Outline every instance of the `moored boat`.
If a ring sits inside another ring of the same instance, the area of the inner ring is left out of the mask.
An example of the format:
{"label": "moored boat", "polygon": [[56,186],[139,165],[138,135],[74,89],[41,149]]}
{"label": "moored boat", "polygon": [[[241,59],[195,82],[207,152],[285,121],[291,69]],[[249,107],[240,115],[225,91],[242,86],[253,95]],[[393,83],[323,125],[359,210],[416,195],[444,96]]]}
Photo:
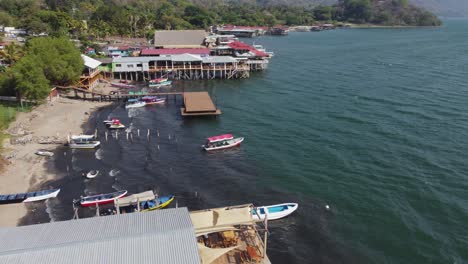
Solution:
{"label": "moored boat", "polygon": [[224,149],[233,147],[238,146],[242,143],[244,139],[243,137],[235,138],[234,138],[232,134],[226,134],[217,136],[207,138],[207,142],[206,144],[202,146],[206,151],[210,151]]}
{"label": "moored boat", "polygon": [[127,109],[131,108],[135,108],[144,107],[146,104],[146,102],[142,101],[137,101],[135,102],[130,102],[125,105],[126,110]]}
{"label": "moored boat", "polygon": [[39,150],[34,153],[37,155],[42,156],[46,156],[50,157],[54,155],[54,153],[50,151],[46,150]]}
{"label": "moored boat", "polygon": [[116,120],[111,123],[107,123],[106,126],[110,129],[121,129],[125,128],[125,124],[124,126],[119,120]]}
{"label": "moored boat", "polygon": [[72,140],[91,140],[95,139],[95,135],[87,135],[84,134],[80,135],[73,135],[69,138]]}
{"label": "moored boat", "polygon": [[151,191],[146,191],[141,193],[133,194],[123,198],[114,200],[114,204],[117,210],[119,210],[122,212],[136,212],[134,211],[146,212],[161,209],[167,206],[173,201],[175,197],[174,195],[164,196],[158,197],[154,192],[150,190]]}
{"label": "moored boat", "polygon": [[144,100],[146,104],[147,105],[162,104],[166,102],[166,99],[164,98],[159,98],[155,97],[155,98],[148,99],[144,99]]}
{"label": "moored boat", "polygon": [[60,189],[53,189],[49,190],[45,190],[33,192],[23,193],[0,195],[0,204],[21,203],[32,202],[44,200],[51,198],[55,198],[58,194],[60,191]]}
{"label": "moored boat", "polygon": [[124,197],[127,193],[126,189],[121,191],[114,192],[112,193],[95,195],[91,196],[83,197],[79,200],[80,205],[84,207],[89,206],[91,206],[99,204],[99,205],[111,203],[116,199],[118,199]]}
{"label": "moored boat", "polygon": [[100,141],[88,140],[73,140],[69,142],[69,147],[75,149],[93,149],[99,146],[100,145]]}
{"label": "moored boat", "polygon": [[106,120],[103,121],[104,124],[109,125],[115,122],[120,122],[119,119],[113,118],[112,119]]}
{"label": "moored boat", "polygon": [[282,203],[284,204],[280,204],[265,206],[256,207],[252,209],[252,216],[254,220],[259,221],[264,221],[265,219],[270,220],[274,220],[278,219],[283,218],[291,214],[295,211],[296,211],[298,207],[298,203]]}
{"label": "moored boat", "polygon": [[86,178],[91,179],[96,177],[97,175],[98,177],[99,171],[97,170],[93,170],[89,171],[86,175]]}
{"label": "moored boat", "polygon": [[109,83],[112,85],[111,86],[119,88],[127,88],[125,89],[137,88],[135,87],[137,86],[124,83],[120,83],[113,82]]}
{"label": "moored boat", "polygon": [[168,78],[159,78],[151,80],[150,79],[148,86],[150,87],[154,87],[158,88],[164,86],[168,86],[172,84],[172,81],[169,81]]}

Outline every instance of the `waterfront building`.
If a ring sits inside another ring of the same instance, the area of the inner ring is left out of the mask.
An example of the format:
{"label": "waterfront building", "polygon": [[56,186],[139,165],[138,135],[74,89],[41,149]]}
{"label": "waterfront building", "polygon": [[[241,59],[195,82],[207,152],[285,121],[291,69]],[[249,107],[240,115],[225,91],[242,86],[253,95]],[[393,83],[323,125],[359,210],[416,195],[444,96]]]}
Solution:
{"label": "waterfront building", "polygon": [[154,46],[157,48],[202,48],[206,47],[205,43],[205,39],[207,35],[207,32],[203,30],[156,30],[154,37]]}
{"label": "waterfront building", "polygon": [[10,228],[0,228],[0,263],[22,263],[53,264],[57,263],[78,264],[92,264],[111,263],[115,264],[144,263],[198,264],[202,263],[198,250],[198,246],[193,225],[187,208],[175,208],[143,213],[123,214],[57,222]]}
{"label": "waterfront building", "polygon": [[267,29],[266,27],[256,26],[245,26],[227,25],[223,25],[225,26],[217,27],[214,29],[218,35],[233,35],[237,37],[250,37],[250,38],[258,36],[263,35],[266,33]]}
{"label": "waterfront building", "polygon": [[289,31],[289,27],[285,26],[275,26],[270,29],[270,34],[273,35],[288,35]]}
{"label": "waterfront building", "polygon": [[263,70],[267,68],[269,62],[267,59],[270,55],[262,51],[260,51],[249,45],[242,42],[237,41],[233,41],[227,45],[218,46],[212,49],[212,54],[220,56],[230,56],[234,57],[241,63],[248,65],[250,70],[254,71],[258,71]]}
{"label": "waterfront building", "polygon": [[84,62],[84,69],[80,77],[80,80],[78,86],[80,88],[87,89],[91,89],[95,87],[98,83],[100,76],[101,71],[100,71],[99,67],[101,64],[101,62],[90,57],[85,55],[81,55],[82,58]]}
{"label": "waterfront building", "polygon": [[204,56],[189,54],[178,54],[176,55],[153,56],[141,57],[120,57],[114,58],[111,67],[114,78],[120,79],[140,81],[147,81],[155,78],[164,77],[169,77],[173,79],[207,79],[224,78],[228,79],[239,78],[249,78],[249,67],[246,63],[241,62],[230,56]]}

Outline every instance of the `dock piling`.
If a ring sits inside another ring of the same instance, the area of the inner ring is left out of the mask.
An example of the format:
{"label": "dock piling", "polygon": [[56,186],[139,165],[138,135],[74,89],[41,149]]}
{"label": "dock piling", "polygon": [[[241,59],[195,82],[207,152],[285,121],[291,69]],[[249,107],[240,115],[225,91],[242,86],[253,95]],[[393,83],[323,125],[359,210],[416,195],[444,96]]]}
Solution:
{"label": "dock piling", "polygon": [[108,140],[108,132],[106,130],[105,135],[106,143]]}
{"label": "dock piling", "polygon": [[147,132],[147,139],[149,142],[150,138],[150,129],[148,129]]}

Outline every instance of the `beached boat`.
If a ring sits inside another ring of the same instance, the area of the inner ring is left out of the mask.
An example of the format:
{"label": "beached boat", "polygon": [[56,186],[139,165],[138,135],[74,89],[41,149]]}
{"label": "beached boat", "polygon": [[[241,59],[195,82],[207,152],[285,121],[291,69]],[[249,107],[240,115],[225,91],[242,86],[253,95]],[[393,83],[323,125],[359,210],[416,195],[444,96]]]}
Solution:
{"label": "beached boat", "polygon": [[88,206],[92,206],[98,204],[100,205],[105,204],[111,203],[116,199],[124,197],[127,193],[126,189],[121,191],[114,192],[112,193],[95,195],[91,196],[83,197],[79,200],[80,205],[85,207]]}
{"label": "beached boat", "polygon": [[84,134],[80,135],[73,135],[69,138],[72,140],[91,140],[95,139],[95,135],[87,135]]}
{"label": "beached boat", "polygon": [[93,170],[89,171],[86,175],[87,178],[91,179],[96,177],[97,175],[98,177],[99,171],[97,170]]}
{"label": "beached boat", "polygon": [[50,157],[54,155],[54,153],[50,151],[44,150],[39,150],[34,153],[37,155],[42,156],[46,156]]}
{"label": "beached boat", "polygon": [[206,151],[210,151],[224,149],[233,147],[238,146],[242,143],[244,139],[243,137],[235,138],[234,138],[232,134],[225,134],[223,135],[215,136],[208,138],[207,137],[207,142],[206,144],[202,146]]}
{"label": "beached boat", "polygon": [[125,106],[126,109],[132,108],[136,108],[143,107],[146,105],[146,102],[142,101],[138,101],[134,102],[128,102]]}
{"label": "beached boat", "polygon": [[266,217],[268,221],[269,220],[274,220],[286,217],[298,209],[298,204],[296,203],[282,203],[284,204],[280,204],[265,206],[256,207],[252,209],[252,215],[253,219],[257,221],[261,221],[265,220]]}
{"label": "beached boat", "polygon": [[32,202],[44,200],[51,198],[55,198],[58,194],[60,191],[60,189],[52,189],[50,190],[44,190],[35,192],[21,193],[14,194],[0,195],[0,204],[21,203]]}
{"label": "beached boat", "polygon": [[127,88],[125,89],[137,88],[135,87],[137,86],[124,83],[120,83],[113,82],[109,83],[112,85],[111,86],[119,88]]}
{"label": "beached boat", "polygon": [[100,145],[100,141],[88,140],[73,140],[69,142],[69,147],[75,149],[93,149],[99,146]]}

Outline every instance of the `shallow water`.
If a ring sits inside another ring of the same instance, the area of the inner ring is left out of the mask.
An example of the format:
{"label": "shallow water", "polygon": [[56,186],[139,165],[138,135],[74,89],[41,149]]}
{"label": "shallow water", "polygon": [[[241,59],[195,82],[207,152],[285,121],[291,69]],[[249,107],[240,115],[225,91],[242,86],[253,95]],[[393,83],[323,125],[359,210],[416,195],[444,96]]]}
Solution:
{"label": "shallow water", "polygon": [[[179,113],[180,101],[127,111],[119,104],[97,112],[89,124],[89,132],[96,128],[103,143],[98,151],[73,151],[62,149],[58,151],[55,167],[64,177],[46,185],[63,188],[60,197],[46,204],[53,220],[70,219],[73,214],[71,202],[80,195],[126,189],[132,193],[154,188],[163,195],[176,194],[178,205],[196,209],[247,203],[262,205],[291,201],[300,203],[298,211],[290,217],[270,223],[269,254],[274,263],[465,263],[468,258],[468,233],[464,225],[468,222],[468,192],[466,155],[468,148],[467,60],[468,20],[448,20],[442,28],[404,29],[350,29],[311,33],[292,33],[286,37],[264,37],[255,39],[256,44],[261,44],[276,53],[267,71],[255,74],[248,80],[177,82],[176,87],[210,92],[224,113],[219,118],[181,119]],[[206,137],[223,133],[232,133],[246,138],[241,148],[210,154],[203,152],[200,147]],[[110,116],[117,117],[125,124],[130,124],[134,141],[127,140],[124,132],[105,141],[103,121]],[[102,173],[93,180],[82,179],[81,172],[96,168]],[[25,224],[49,220],[37,212],[28,217]],[[84,210],[82,214],[90,216],[94,212]],[[151,133],[149,143],[146,137],[147,128]]]}

